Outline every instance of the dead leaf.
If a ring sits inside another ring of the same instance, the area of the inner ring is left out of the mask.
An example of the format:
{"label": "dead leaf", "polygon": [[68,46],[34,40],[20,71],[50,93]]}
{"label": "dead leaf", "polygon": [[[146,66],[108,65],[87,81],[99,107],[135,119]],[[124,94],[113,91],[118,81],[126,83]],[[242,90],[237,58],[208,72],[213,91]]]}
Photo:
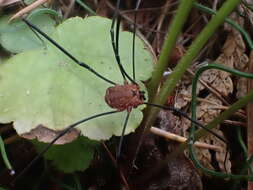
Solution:
{"label": "dead leaf", "polygon": [[10,5],[21,1],[22,0],[0,0],[0,7],[2,7]]}
{"label": "dead leaf", "polygon": [[[33,129],[28,133],[27,133],[20,135],[24,138],[31,139],[37,139],[42,142],[48,143],[50,142],[58,136],[61,131],[57,131],[57,132],[53,130],[47,128],[41,125],[40,124],[37,128]],[[69,143],[76,139],[79,136],[80,132],[76,129],[74,129],[69,132],[56,141],[54,144],[64,144]]]}
{"label": "dead leaf", "polygon": [[[236,68],[241,70],[245,70],[248,66],[248,58],[245,52],[246,47],[242,38],[240,34],[236,31],[230,27],[226,40],[219,56],[215,62],[226,66],[232,68]],[[225,97],[234,92],[234,85],[230,73],[225,72],[211,69],[204,72],[201,77],[202,80],[217,90],[221,95]],[[198,104],[197,111],[197,117],[199,121],[203,124],[207,124],[215,118],[220,114],[222,110],[218,109],[217,106],[218,105],[222,106],[222,101],[212,94],[210,94],[205,97],[205,101],[203,101]],[[223,150],[215,153],[215,158],[219,165],[221,171],[226,172],[231,170],[231,164],[229,160],[226,161],[226,171],[224,165],[224,160],[226,153],[227,145],[222,142],[217,138],[210,135],[206,138],[199,141],[201,141],[210,144],[222,146]],[[179,108],[186,108],[190,105],[191,89],[192,87],[186,83],[181,83],[177,89],[177,93],[175,97],[175,106]],[[198,157],[202,164],[206,167],[212,169],[212,164],[211,155],[209,150],[203,150],[199,151],[196,149]],[[239,97],[244,96],[247,88],[246,84],[244,79],[239,79],[237,83],[237,96]],[[187,136],[187,131],[191,123],[185,119],[181,119],[182,124],[180,125],[183,129],[186,136]],[[199,82],[197,90],[197,94],[205,88]],[[218,129],[216,129],[216,133],[221,134],[219,135],[224,136],[222,132]]]}

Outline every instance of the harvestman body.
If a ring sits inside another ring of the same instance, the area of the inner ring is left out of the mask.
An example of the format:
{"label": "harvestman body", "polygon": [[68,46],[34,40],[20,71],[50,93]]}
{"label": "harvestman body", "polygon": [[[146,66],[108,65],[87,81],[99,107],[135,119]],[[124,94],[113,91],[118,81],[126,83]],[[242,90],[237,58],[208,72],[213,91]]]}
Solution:
{"label": "harvestman body", "polygon": [[106,91],[105,100],[108,105],[112,108],[119,110],[117,111],[122,111],[126,110],[129,112],[133,109],[131,108],[135,108],[144,103],[145,98],[144,96],[144,92],[142,91],[140,91],[140,87],[138,85],[134,84],[130,84],[126,81],[125,80],[124,85],[120,85],[116,84],[115,86],[111,87],[109,87]]}

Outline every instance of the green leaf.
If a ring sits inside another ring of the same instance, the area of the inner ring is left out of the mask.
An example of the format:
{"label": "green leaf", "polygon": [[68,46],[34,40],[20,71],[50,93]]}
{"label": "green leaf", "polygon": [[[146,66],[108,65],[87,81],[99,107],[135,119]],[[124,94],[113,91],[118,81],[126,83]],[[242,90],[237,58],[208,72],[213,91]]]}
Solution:
{"label": "green leaf", "polygon": [[[14,53],[18,53],[29,50],[38,48],[43,48],[45,45],[31,30],[24,22],[20,21],[13,21],[10,23],[8,22],[10,17],[11,16],[5,16],[0,18],[0,43],[6,50],[11,52]],[[55,21],[48,15],[36,15],[31,18],[31,22],[41,28],[41,30],[45,32],[50,34],[52,33],[54,29]]]}
{"label": "green leaf", "polygon": [[[79,138],[72,142],[67,144],[61,145],[55,145],[50,148],[44,155],[45,159],[52,160],[53,165],[58,169],[63,171],[66,173],[70,173],[76,171],[82,171],[88,168],[91,161],[92,161],[95,147],[99,144],[98,143],[94,141],[92,141],[87,138],[83,137],[79,137]],[[34,144],[38,152],[42,151],[46,144],[35,141]]]}
{"label": "green leaf", "polygon": [[[113,110],[105,102],[104,98],[106,90],[110,85],[85,69],[76,64],[60,51],[50,44],[46,49],[40,50],[35,50],[21,53],[13,57],[0,66],[0,122],[3,123],[13,122],[16,130],[19,134],[27,133],[39,126],[43,126],[56,131],[61,130],[73,123],[84,118],[100,113]],[[88,64],[95,70],[104,76],[120,84],[123,84],[123,80],[116,63],[112,48],[110,36],[110,30],[111,20],[104,18],[95,16],[84,19],[77,17],[69,19],[57,27],[57,31],[52,35],[55,40],[72,54],[80,60]],[[77,128],[81,131],[81,134],[95,140],[108,139],[113,135],[121,135],[121,132],[127,111],[95,119],[79,125]],[[136,74],[138,82],[149,79],[153,68],[152,57],[145,47],[142,41],[136,38]],[[132,55],[131,51],[132,43],[132,34],[128,32],[120,32],[120,56],[127,73],[131,76],[132,68]],[[142,119],[142,105],[132,111],[125,134],[135,131]]]}

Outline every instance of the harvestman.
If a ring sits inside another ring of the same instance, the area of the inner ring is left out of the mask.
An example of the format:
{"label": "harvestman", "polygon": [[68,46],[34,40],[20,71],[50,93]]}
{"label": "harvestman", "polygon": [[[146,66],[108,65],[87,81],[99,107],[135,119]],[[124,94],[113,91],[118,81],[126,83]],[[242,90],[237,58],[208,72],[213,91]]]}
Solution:
{"label": "harvestman", "polygon": [[[198,126],[208,131],[224,142],[226,142],[224,139],[215,133],[198,122],[193,120],[185,113],[173,107],[153,104],[151,103],[145,102],[145,96],[143,91],[141,91],[139,85],[135,81],[135,64],[134,60],[135,44],[135,33],[136,28],[135,24],[136,20],[136,11],[134,17],[133,45],[133,57],[132,61],[133,69],[133,79],[128,75],[124,69],[121,63],[119,54],[118,50],[119,42],[119,37],[120,19],[118,9],[119,11],[120,0],[118,0],[116,10],[113,17],[110,33],[111,33],[112,46],[116,60],[124,81],[124,84],[121,85],[114,82],[95,71],[95,70],[85,63],[80,61],[58,44],[46,34],[37,27],[24,18],[21,19],[34,31],[35,31],[44,37],[67,56],[80,66],[88,70],[97,76],[104,81],[113,85],[106,90],[105,99],[106,103],[112,108],[117,109],[114,111],[106,112],[98,114],[92,116],[76,122],[71,125],[67,127],[54,139],[16,176],[16,179],[24,173],[53,145],[56,141],[67,133],[76,126],[89,120],[108,115],[115,113],[121,112],[127,110],[127,115],[123,127],[122,133],[119,144],[116,154],[116,160],[118,159],[121,153],[122,144],[125,131],[130,114],[132,109],[144,104],[157,107],[166,110],[171,110],[176,113],[181,115],[189,120]],[[137,10],[140,4],[140,0],[137,1],[135,11]],[[114,33],[116,30],[116,34]]]}

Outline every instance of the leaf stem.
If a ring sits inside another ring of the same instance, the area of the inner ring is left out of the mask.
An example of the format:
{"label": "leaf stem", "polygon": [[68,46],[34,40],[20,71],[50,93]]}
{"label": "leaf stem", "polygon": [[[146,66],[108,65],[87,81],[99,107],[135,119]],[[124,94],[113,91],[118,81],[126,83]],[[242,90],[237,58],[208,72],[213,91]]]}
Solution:
{"label": "leaf stem", "polygon": [[193,5],[194,0],[181,0],[175,16],[168,30],[165,41],[163,45],[161,53],[159,57],[158,63],[155,65],[154,72],[153,72],[151,80],[148,85],[149,95],[150,99],[153,99],[155,95],[159,85],[164,72],[166,70],[169,60],[169,59],[177,40],[177,38],[181,32],[182,29],[185,22],[188,18],[189,13]]}
{"label": "leaf stem", "polygon": [[[185,55],[179,62],[172,73],[170,75],[165,82],[160,92],[154,99],[152,103],[157,104],[163,105],[166,101],[168,96],[172,93],[174,89],[186,70],[190,65],[193,60],[198,54],[203,47],[210,38],[221,24],[223,24],[223,23],[225,19],[234,9],[240,2],[240,0],[227,0],[222,6],[217,13],[210,21],[201,32],[193,42],[189,49],[186,53]],[[143,124],[145,132],[148,132],[150,128],[154,122],[157,114],[160,110],[157,108],[153,107],[148,110],[147,109],[145,120],[144,118]]]}

